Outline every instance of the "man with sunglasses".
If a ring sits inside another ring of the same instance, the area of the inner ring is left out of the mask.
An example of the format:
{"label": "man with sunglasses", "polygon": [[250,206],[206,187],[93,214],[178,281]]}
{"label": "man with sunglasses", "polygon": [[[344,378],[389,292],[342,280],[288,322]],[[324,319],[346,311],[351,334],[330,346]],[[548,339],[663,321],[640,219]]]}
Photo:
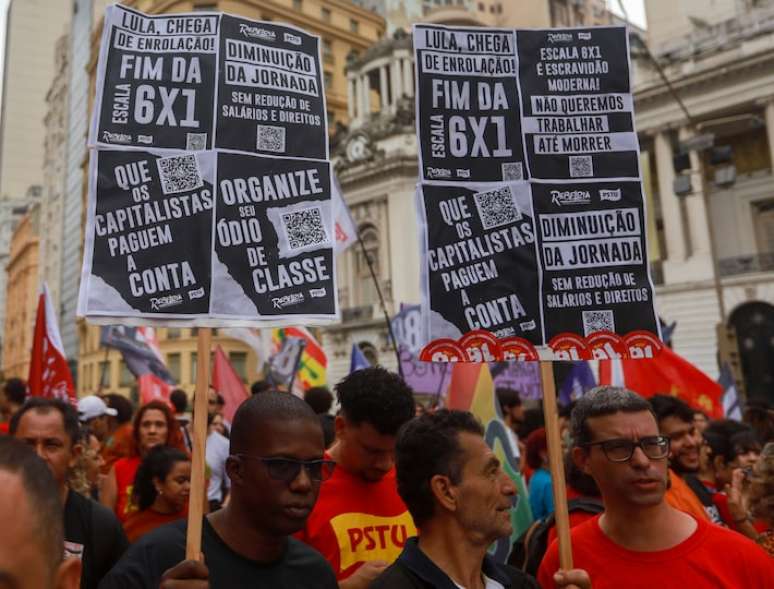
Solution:
{"label": "man with sunglasses", "polygon": [[[578,401],[571,418],[574,460],[579,467],[595,479],[605,504],[605,513],[571,530],[574,567],[588,571],[594,589],[650,589],[654,587],[661,589],[762,589],[769,586],[774,575],[774,562],[754,543],[738,534],[689,515],[670,506],[664,499],[667,481],[667,458],[669,454],[669,438],[660,434],[654,413],[649,403],[635,393],[623,388],[604,386],[591,390]],[[557,587],[554,577],[559,568],[558,547],[555,541],[549,548],[539,570],[538,580],[543,589]]]}
{"label": "man with sunglasses", "polygon": [[322,486],[319,499],[304,529],[297,537],[318,550],[332,565],[343,589],[365,589],[400,553],[406,539],[417,532],[410,514],[397,492],[394,463],[396,436],[400,427],[415,416],[415,406],[412,391],[399,376],[377,367],[353,372],[335,386],[341,409],[335,420],[336,440],[328,455],[337,463],[333,477]]}
{"label": "man with sunglasses", "polygon": [[334,464],[324,458],[323,432],[316,415],[304,401],[288,393],[268,392],[248,398],[238,409],[233,421],[226,469],[231,482],[230,502],[224,507],[205,517],[203,523],[202,548],[205,562],[184,561],[187,521],[181,521],[163,526],[145,536],[133,546],[102,582],[100,589],[126,588],[149,589],[183,587],[190,589],[204,589],[210,586],[219,589],[263,587],[325,589],[337,589],[335,574],[321,555],[290,535],[302,528],[316,501],[321,482],[332,475]]}

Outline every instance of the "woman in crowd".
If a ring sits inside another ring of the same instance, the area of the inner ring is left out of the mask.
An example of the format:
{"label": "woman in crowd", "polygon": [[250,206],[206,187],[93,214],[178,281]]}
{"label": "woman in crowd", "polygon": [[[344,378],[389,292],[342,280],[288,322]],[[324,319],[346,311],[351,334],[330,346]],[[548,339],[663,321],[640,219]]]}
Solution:
{"label": "woman in crowd", "polygon": [[535,520],[543,519],[554,512],[551,476],[547,468],[548,460],[546,433],[544,428],[539,428],[531,433],[526,440],[526,461],[530,468],[534,469],[529,485],[529,502]]}
{"label": "woman in crowd", "polygon": [[88,426],[82,426],[80,433],[80,443],[83,448],[71,473],[69,479],[70,488],[94,500],[99,501],[99,488],[104,477],[101,473],[101,469],[105,462],[101,453],[102,447],[96,436]]}
{"label": "woman in crowd", "polygon": [[116,461],[107,476],[100,494],[100,501],[106,506],[113,509],[120,521],[125,522],[127,518],[136,508],[132,501],[132,487],[136,473],[143,459],[151,449],[157,446],[169,446],[183,451],[183,439],[176,420],[167,404],[160,401],[153,401],[140,408],[134,419],[131,455]]}
{"label": "woman in crowd", "polygon": [[127,537],[132,543],[145,534],[162,525],[187,516],[190,489],[191,463],[189,457],[181,450],[164,446],[156,446],[149,451],[137,470],[132,490],[132,499],[138,510],[129,516],[124,526]]}

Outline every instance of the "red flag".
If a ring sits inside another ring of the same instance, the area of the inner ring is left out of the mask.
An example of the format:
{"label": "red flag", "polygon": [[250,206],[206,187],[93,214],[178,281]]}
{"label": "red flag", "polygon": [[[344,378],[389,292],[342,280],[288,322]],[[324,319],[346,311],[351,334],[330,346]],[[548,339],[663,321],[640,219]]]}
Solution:
{"label": "red flag", "polygon": [[72,377],[63,348],[57,323],[46,285],[44,283],[39,299],[33,338],[28,384],[31,395],[50,398],[57,398],[68,401],[72,404],[76,404],[76,395]]}
{"label": "red flag", "polygon": [[601,360],[599,366],[599,383],[608,385],[625,386],[647,398],[659,394],[670,394],[678,397],[692,407],[703,411],[712,418],[723,418],[722,387],[692,364],[668,348],[664,348],[657,358],[651,359],[629,360]]}
{"label": "red flag", "polygon": [[155,400],[160,400],[171,405],[169,400],[172,388],[170,384],[166,382],[155,374],[149,372],[141,375],[137,379],[140,399],[142,405]]}
{"label": "red flag", "polygon": [[243,402],[248,398],[248,393],[241,379],[231,365],[226,355],[220,346],[217,346],[215,354],[214,364],[212,374],[212,385],[215,390],[222,395],[225,401],[224,414],[225,419],[231,422],[238,407]]}

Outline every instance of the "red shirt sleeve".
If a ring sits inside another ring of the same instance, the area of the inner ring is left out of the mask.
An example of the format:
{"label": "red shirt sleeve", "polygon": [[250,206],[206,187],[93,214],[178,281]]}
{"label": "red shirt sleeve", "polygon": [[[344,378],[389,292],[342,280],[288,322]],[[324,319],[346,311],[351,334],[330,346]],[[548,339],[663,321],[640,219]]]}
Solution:
{"label": "red shirt sleeve", "polygon": [[542,589],[554,589],[556,585],[553,577],[559,568],[558,557],[558,541],[553,541],[549,546],[538,570],[537,579],[539,584]]}

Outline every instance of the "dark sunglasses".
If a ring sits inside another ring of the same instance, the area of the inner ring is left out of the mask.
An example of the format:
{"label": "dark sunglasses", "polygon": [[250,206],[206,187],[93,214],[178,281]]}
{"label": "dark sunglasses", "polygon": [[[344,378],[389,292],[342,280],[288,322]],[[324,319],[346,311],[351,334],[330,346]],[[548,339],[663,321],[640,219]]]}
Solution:
{"label": "dark sunglasses", "polygon": [[245,459],[257,460],[263,463],[272,479],[279,480],[289,483],[295,480],[303,467],[312,481],[319,482],[323,482],[327,480],[332,476],[335,466],[335,462],[330,460],[319,460],[303,461],[294,459],[252,456],[244,454],[238,454],[235,456]]}
{"label": "dark sunglasses", "polygon": [[596,442],[581,444],[580,447],[585,447],[600,446],[607,459],[612,462],[626,462],[630,460],[633,455],[635,447],[639,447],[649,459],[656,460],[665,458],[669,455],[670,439],[668,436],[649,436],[641,438],[638,442],[627,439],[613,439]]}

